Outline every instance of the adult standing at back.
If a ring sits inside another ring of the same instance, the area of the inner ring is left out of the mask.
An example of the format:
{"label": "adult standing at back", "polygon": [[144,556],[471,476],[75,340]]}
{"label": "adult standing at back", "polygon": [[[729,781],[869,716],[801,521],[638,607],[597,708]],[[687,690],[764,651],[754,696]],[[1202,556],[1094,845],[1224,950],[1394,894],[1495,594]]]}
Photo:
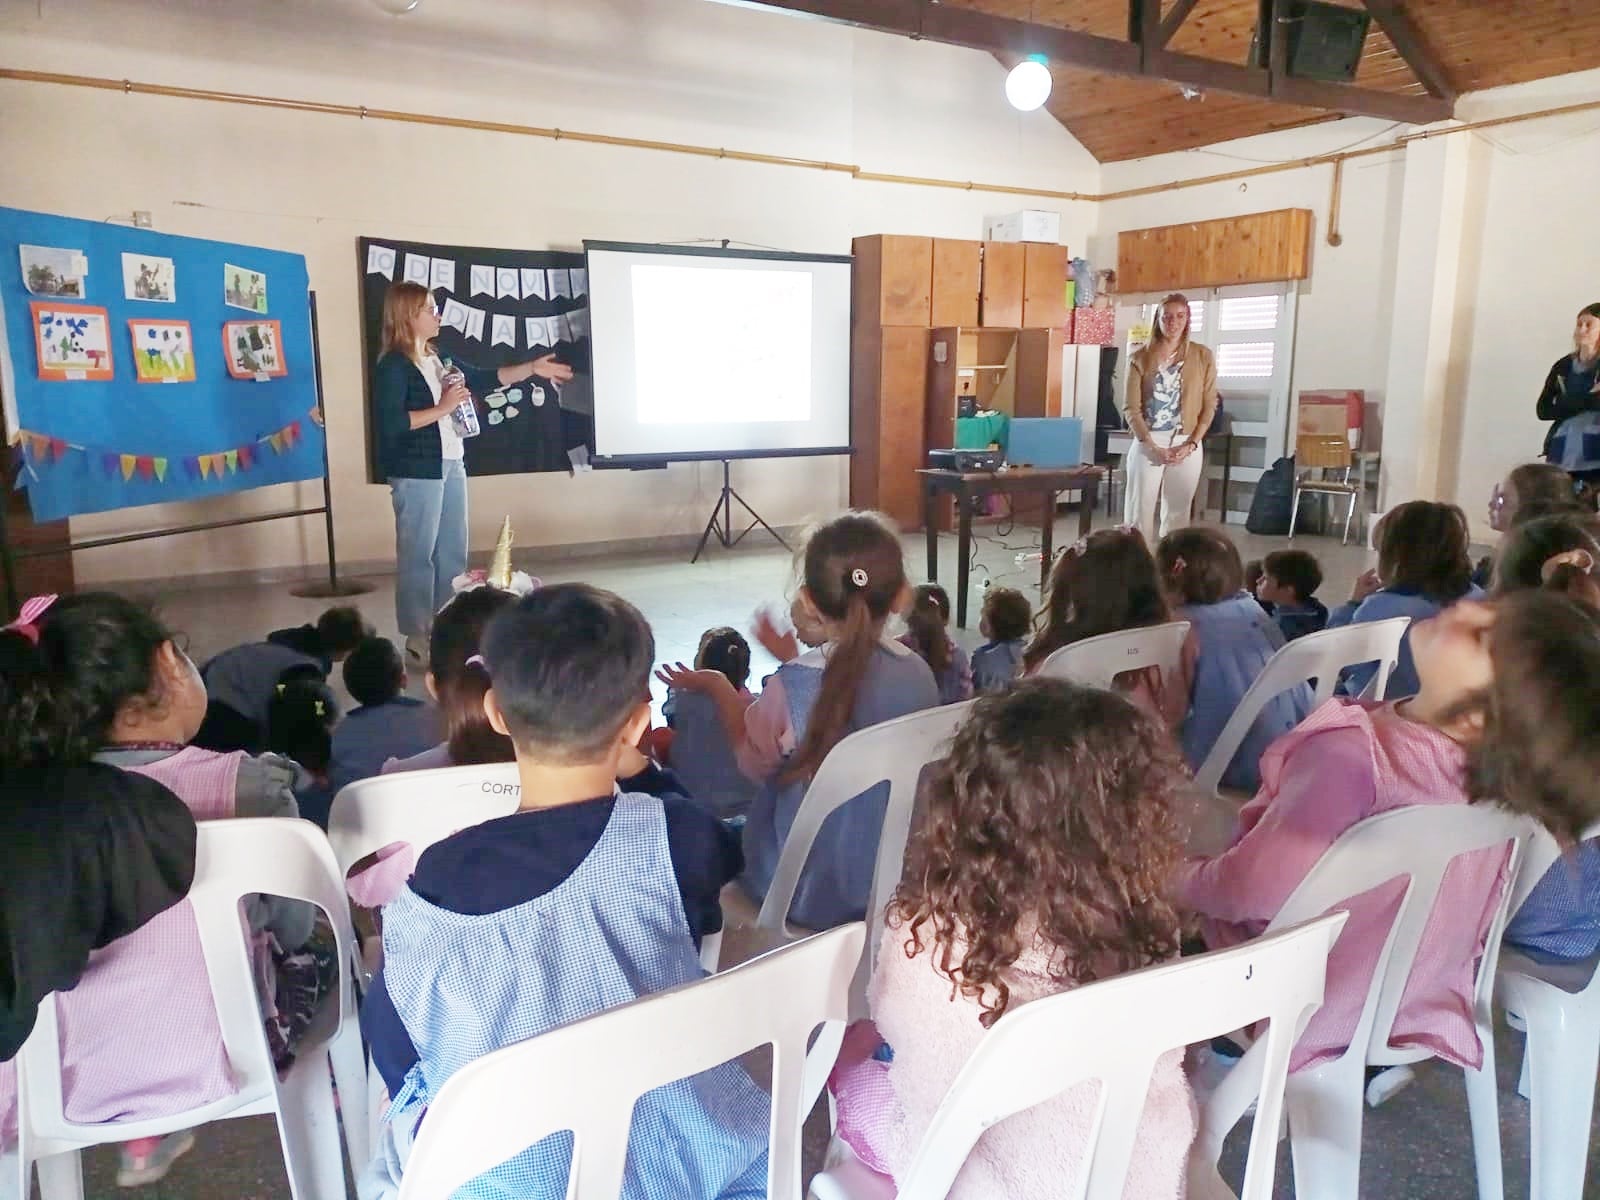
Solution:
{"label": "adult standing at back", "polygon": [[1584,308],[1577,316],[1574,334],[1574,352],[1554,362],[1535,406],[1538,419],[1553,422],[1545,437],[1543,456],[1548,463],[1565,469],[1576,480],[1588,484],[1600,483],[1600,301]]}
{"label": "adult standing at back", "polygon": [[449,418],[458,405],[482,394],[538,376],[561,384],[572,378],[572,369],[551,356],[486,370],[457,362],[464,380],[443,387],[444,368],[433,348],[441,323],[432,294],[419,284],[408,281],[391,285],[385,295],[382,324],[382,350],[371,378],[379,467],[391,487],[397,546],[396,606],[399,630],[405,638],[407,658],[415,665],[425,664],[428,632],[433,614],[453,595],[452,580],[465,571],[467,563],[467,497],[463,441]]}
{"label": "adult standing at back", "polygon": [[1125,523],[1140,530],[1150,546],[1175,527],[1186,525],[1203,466],[1202,441],[1214,417],[1218,400],[1215,357],[1209,348],[1189,340],[1190,310],[1186,297],[1175,292],[1164,299],[1156,315],[1151,342],[1130,356],[1123,416],[1137,441],[1126,454]]}

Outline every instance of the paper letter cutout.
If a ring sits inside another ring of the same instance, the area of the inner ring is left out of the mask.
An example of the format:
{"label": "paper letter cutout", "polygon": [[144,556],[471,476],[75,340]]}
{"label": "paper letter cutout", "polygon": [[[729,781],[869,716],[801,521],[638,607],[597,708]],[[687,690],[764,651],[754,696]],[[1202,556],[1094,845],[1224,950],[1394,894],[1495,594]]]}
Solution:
{"label": "paper letter cutout", "polygon": [[587,273],[586,268],[573,268],[570,273],[572,286],[572,293],[574,297],[586,296],[588,292],[587,285]]}
{"label": "paper letter cutout", "polygon": [[369,245],[367,260],[367,273],[377,273],[392,281],[394,276],[396,253],[392,248],[377,245]]}
{"label": "paper letter cutout", "polygon": [[485,310],[474,308],[466,305],[467,321],[465,330],[466,336],[482,341],[484,332]]}
{"label": "paper letter cutout", "polygon": [[496,298],[510,297],[517,299],[521,299],[518,270],[511,268],[498,268],[496,273],[497,279]]}
{"label": "paper letter cutout", "polygon": [[571,330],[573,340],[576,341],[589,335],[589,314],[587,308],[574,310],[567,315]]}
{"label": "paper letter cutout", "polygon": [[469,309],[464,305],[452,298],[447,298],[441,318],[441,325],[466,333]]}
{"label": "paper letter cutout", "polygon": [[550,319],[557,324],[558,341],[571,342],[575,340],[568,315],[561,315]]}
{"label": "paper letter cutout", "polygon": [[515,337],[516,319],[513,315],[497,314],[492,317],[492,330],[491,345],[504,345],[515,347]]}
{"label": "paper letter cutout", "polygon": [[424,288],[428,288],[431,268],[431,260],[427,257],[407,252],[405,259],[404,276],[406,281],[420,284]]}
{"label": "paper letter cutout", "polygon": [[553,269],[549,271],[550,300],[560,297],[571,297],[572,291],[570,273],[567,269]]}
{"label": "paper letter cutout", "polygon": [[546,299],[545,275],[542,269],[525,269],[520,269],[522,295],[524,299],[535,297]]}
{"label": "paper letter cutout", "polygon": [[525,321],[526,344],[530,349],[543,344],[544,323],[542,318],[528,317]]}
{"label": "paper letter cutout", "polygon": [[431,262],[430,288],[436,290],[441,289],[452,293],[455,289],[455,278],[456,266],[454,261],[449,259],[433,258]]}
{"label": "paper letter cutout", "polygon": [[471,292],[472,297],[481,294],[494,295],[494,267],[479,265],[473,265],[470,270]]}

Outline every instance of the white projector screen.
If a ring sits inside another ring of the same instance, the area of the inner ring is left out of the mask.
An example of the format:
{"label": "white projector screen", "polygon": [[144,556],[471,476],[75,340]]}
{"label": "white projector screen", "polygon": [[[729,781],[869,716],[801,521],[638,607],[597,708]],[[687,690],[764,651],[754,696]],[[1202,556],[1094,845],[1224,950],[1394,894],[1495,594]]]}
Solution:
{"label": "white projector screen", "polygon": [[850,436],[849,379],[851,261],[848,257],[589,241],[585,243],[590,298],[596,459],[616,463],[849,453]]}

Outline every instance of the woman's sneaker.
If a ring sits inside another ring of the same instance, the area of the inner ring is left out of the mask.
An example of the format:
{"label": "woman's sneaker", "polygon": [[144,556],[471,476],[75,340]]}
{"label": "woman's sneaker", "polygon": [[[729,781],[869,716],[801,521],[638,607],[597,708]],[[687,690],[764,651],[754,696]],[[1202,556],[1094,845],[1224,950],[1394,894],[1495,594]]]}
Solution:
{"label": "woman's sneaker", "polygon": [[153,1184],[165,1177],[174,1162],[193,1148],[195,1141],[192,1131],[184,1130],[156,1138],[143,1138],[123,1143],[120,1149],[120,1164],[117,1176],[117,1184],[125,1189]]}

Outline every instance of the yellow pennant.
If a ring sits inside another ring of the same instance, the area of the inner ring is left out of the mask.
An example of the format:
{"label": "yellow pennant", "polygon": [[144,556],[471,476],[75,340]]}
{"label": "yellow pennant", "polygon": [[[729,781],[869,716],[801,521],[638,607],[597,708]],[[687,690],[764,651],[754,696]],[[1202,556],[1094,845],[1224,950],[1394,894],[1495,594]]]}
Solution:
{"label": "yellow pennant", "polygon": [[199,455],[198,459],[200,471],[203,479],[209,478],[211,472],[211,460],[209,455]]}
{"label": "yellow pennant", "polygon": [[124,481],[129,481],[136,470],[137,461],[136,456],[124,454],[120,456],[121,473]]}

